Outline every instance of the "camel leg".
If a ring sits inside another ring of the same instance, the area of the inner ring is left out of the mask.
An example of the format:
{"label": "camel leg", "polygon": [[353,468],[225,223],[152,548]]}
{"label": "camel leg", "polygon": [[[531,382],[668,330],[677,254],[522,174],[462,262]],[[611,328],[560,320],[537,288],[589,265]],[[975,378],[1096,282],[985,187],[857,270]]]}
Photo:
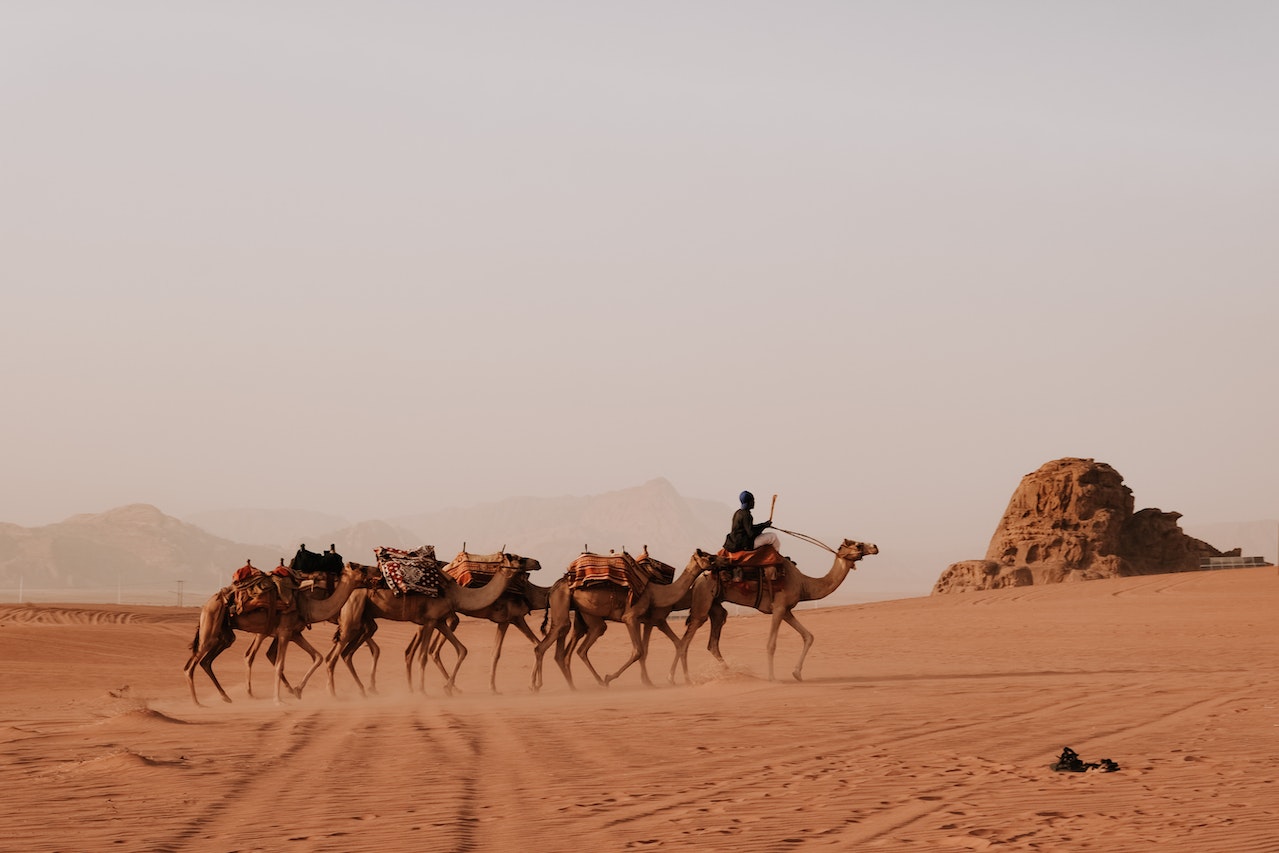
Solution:
{"label": "camel leg", "polygon": [[[692,593],[692,601],[686,621],[685,631],[677,647],[675,657],[668,676],[668,682],[675,683],[676,667],[682,665],[686,685],[691,682],[687,661],[688,651],[695,635],[700,626],[710,619],[712,623],[712,631],[715,632],[716,621],[721,622],[727,618],[727,611],[717,599],[719,587],[717,582],[712,581],[708,583],[695,583]],[[723,659],[718,655],[717,635],[712,652],[723,665]]]}
{"label": "camel leg", "polygon": [[509,623],[518,629],[535,647],[540,640],[527,623],[524,617],[518,617]]}
{"label": "camel leg", "polygon": [[300,700],[303,691],[310,678],[323,662],[323,657],[300,631],[294,636],[292,641],[309,654],[311,658],[311,664],[298,686],[293,691],[293,695]]}
{"label": "camel leg", "polygon": [[448,696],[461,691],[456,686],[456,677],[459,670],[468,653],[467,649],[455,635],[448,622],[441,624],[437,628],[454,647],[457,653],[457,659],[446,681],[444,688]]}
{"label": "camel leg", "polygon": [[543,684],[542,672],[544,655],[547,649],[552,645],[556,646],[555,659],[563,674],[570,689],[576,690],[570,670],[564,662],[565,653],[564,634],[569,630],[566,622],[551,623],[548,629],[544,621],[545,634],[535,647],[535,663],[532,678],[532,690],[538,691]]}
{"label": "camel leg", "polygon": [[377,694],[376,683],[376,673],[380,655],[380,647],[370,634],[365,640],[364,644],[370,651],[372,658],[372,668],[371,668],[368,692],[373,694]]}
{"label": "camel leg", "polygon": [[705,617],[695,615],[691,613],[686,620],[685,631],[676,648],[676,653],[668,675],[668,682],[674,684],[677,668],[682,665],[685,684],[691,683],[687,659],[688,649],[694,636],[702,624],[706,621]]}
{"label": "camel leg", "polygon": [[490,689],[493,694],[499,694],[496,684],[496,675],[498,663],[500,658],[505,635],[510,623],[506,622],[497,622],[497,632],[491,668],[490,681]]}
{"label": "camel leg", "polygon": [[282,705],[281,689],[285,682],[284,675],[284,667],[288,645],[288,639],[284,638],[280,644],[277,654],[276,665],[276,674],[274,696],[274,703],[277,705]]}
{"label": "camel leg", "polygon": [[442,632],[435,632],[431,636],[427,650],[423,655],[421,664],[423,681],[425,676],[425,670],[428,655],[447,682],[449,671],[442,661],[442,651],[446,640]]}
{"label": "camel leg", "polygon": [[[560,626],[553,626],[545,633],[543,638],[535,643],[534,649],[535,659],[531,680],[530,689],[536,692],[541,688],[543,682],[542,673],[544,654],[549,647],[557,642]],[[570,676],[570,687],[572,685]]]}
{"label": "camel leg", "polygon": [[[268,647],[266,653],[267,658],[270,663],[275,664],[279,646],[279,641],[278,637],[272,637],[272,641]],[[294,688],[290,683],[286,675],[281,675],[283,688],[295,697],[300,697],[301,691],[301,686]],[[260,646],[261,642],[267,635],[257,635],[255,641],[256,645]],[[252,662],[250,659],[249,664],[250,673],[251,672]],[[315,653],[312,657],[314,663]]]}
{"label": "camel leg", "polygon": [[544,644],[540,641],[534,645],[535,661],[531,677],[530,689],[535,692],[540,690],[542,681],[541,676],[543,657],[545,650]]}
{"label": "camel leg", "polygon": [[556,649],[555,656],[556,662],[570,687],[576,689],[572,679],[571,670],[571,657],[572,649],[569,644],[568,629],[566,625],[557,636],[555,641]]}
{"label": "camel leg", "polygon": [[[603,683],[607,686],[633,664],[642,659],[644,650],[643,642],[641,634],[641,625],[633,618],[624,619],[632,644],[632,653],[629,659],[615,672],[605,678]],[[648,687],[654,686],[640,667],[643,675],[643,683]]]}
{"label": "camel leg", "polygon": [[[340,659],[345,663],[349,673],[356,684],[362,698],[367,698],[368,693],[354,666],[353,659],[354,654],[358,649],[361,643],[357,641],[347,645],[339,654]],[[336,665],[336,660],[331,663],[330,670]]]}
{"label": "camel leg", "polygon": [[224,702],[228,703],[232,701],[220,683],[213,670],[212,666],[215,658],[232,645],[235,639],[234,632],[227,632],[218,634],[204,639],[192,656],[186,667],[188,679],[192,700],[198,706],[202,705],[197,698],[194,686],[194,674],[197,666],[204,670],[217,691]]}
{"label": "camel leg", "polygon": [[641,636],[642,647],[639,662],[642,682],[646,685],[653,686],[647,670],[647,658],[652,631],[654,626],[647,622],[642,625]]}
{"label": "camel leg", "polygon": [[[802,681],[802,668],[806,657],[814,641],[814,636],[795,617],[793,612],[788,612],[782,619],[799,633],[803,641],[803,645],[797,665],[792,674],[796,681]],[[771,654],[770,656],[770,669],[771,667]]]}
{"label": "camel leg", "polygon": [[[447,681],[450,675],[449,671],[442,662],[442,650],[446,637],[440,632],[431,635],[427,649],[441,674]],[[446,617],[446,623],[451,629],[455,630],[460,622],[460,618],[455,612]],[[425,654],[422,660],[423,678],[427,660]]]}
{"label": "camel leg", "polygon": [[[253,637],[245,653],[246,675],[246,695],[251,698],[253,697],[252,679],[252,669],[256,655],[267,635],[259,634]],[[269,654],[272,664],[274,661],[274,656]]]}
{"label": "camel leg", "polygon": [[599,674],[590,661],[588,654],[589,650],[600,637],[605,633],[607,626],[602,618],[596,621],[587,620],[583,615],[587,630],[584,637],[580,638],[580,646],[576,629],[574,633],[574,639],[570,641],[570,647],[565,656],[567,660],[571,656],[572,648],[576,644],[576,653],[583,661],[600,686],[607,686],[608,682]]}
{"label": "camel leg", "polygon": [[[415,692],[414,687],[414,681],[412,673],[412,666],[415,654],[419,646],[425,645],[422,641],[422,635],[425,631],[428,635],[431,630],[419,625],[419,630],[411,639],[404,652],[405,660],[407,681],[410,692]],[[421,688],[421,692],[425,693],[425,683],[423,678]]]}
{"label": "camel leg", "polygon": [[327,672],[328,691],[331,696],[336,698],[335,685],[335,668],[337,663],[340,658],[341,642],[341,628],[339,627],[335,634],[332,645],[325,655],[325,661]]}
{"label": "camel leg", "polygon": [[725,667],[728,666],[721,653],[719,645],[721,634],[727,619],[727,611],[720,602],[713,602],[708,614],[711,626],[708,641],[708,649],[721,665]]}
{"label": "camel leg", "polygon": [[[426,693],[425,671],[430,660],[434,659],[446,682],[446,693],[449,673],[438,658],[438,648],[443,644],[444,640],[441,627],[434,623],[421,625],[406,647],[404,653],[410,691]],[[420,652],[421,657],[419,666],[418,689],[414,691],[414,680],[412,674],[413,664]],[[433,648],[437,650],[433,656],[432,652]]]}
{"label": "camel leg", "polygon": [[651,682],[648,677],[646,664],[650,645],[652,628],[656,627],[671,640],[678,654],[680,638],[673,630],[666,619],[662,619],[655,624],[646,624],[643,639],[644,648],[640,662],[641,670],[644,675],[645,683],[650,684]]}

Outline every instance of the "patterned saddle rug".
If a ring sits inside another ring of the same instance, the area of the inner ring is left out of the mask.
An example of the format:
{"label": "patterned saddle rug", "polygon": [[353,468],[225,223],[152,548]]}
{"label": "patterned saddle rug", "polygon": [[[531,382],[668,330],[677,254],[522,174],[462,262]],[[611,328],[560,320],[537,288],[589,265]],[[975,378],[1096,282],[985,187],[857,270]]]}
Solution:
{"label": "patterned saddle rug", "polygon": [[411,551],[386,547],[375,548],[375,553],[378,565],[388,586],[395,594],[416,593],[437,597],[441,596],[444,581],[441,572],[442,562],[436,559],[433,546],[424,546]]}
{"label": "patterned saddle rug", "polygon": [[632,556],[624,552],[605,555],[584,552],[569,565],[565,575],[568,580],[570,589],[601,583],[612,583],[641,593],[649,581],[648,573],[643,570]]}

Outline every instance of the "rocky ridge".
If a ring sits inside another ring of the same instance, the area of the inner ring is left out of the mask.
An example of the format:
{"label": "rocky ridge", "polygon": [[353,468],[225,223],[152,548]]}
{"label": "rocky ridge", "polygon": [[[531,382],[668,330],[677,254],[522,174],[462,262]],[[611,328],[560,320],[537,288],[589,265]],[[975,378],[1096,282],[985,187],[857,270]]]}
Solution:
{"label": "rocky ridge", "polygon": [[956,562],[944,571],[932,589],[935,594],[1127,576],[1200,570],[1202,558],[1224,553],[1207,543],[1186,535],[1178,525],[1179,513],[1150,508],[1135,511],[1133,493],[1113,466],[1090,459],[1068,457],[1049,462],[1024,477],[1015,491],[989,544],[985,559]]}

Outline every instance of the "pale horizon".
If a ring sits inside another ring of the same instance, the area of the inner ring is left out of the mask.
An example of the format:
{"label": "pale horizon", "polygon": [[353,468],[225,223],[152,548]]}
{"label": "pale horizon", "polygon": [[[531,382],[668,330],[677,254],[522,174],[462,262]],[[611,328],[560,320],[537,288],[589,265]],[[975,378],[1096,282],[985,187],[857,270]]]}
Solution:
{"label": "pale horizon", "polygon": [[606,493],[665,477],[682,496],[734,505],[739,490],[778,496],[778,524],[820,537],[876,541],[884,559],[910,551],[980,558],[1019,479],[1054,458],[1091,457],[1120,471],[1138,507],[1182,513],[1182,527],[1278,519],[1273,335],[1279,311],[1274,225],[1279,187],[1277,7],[1266,3],[728,5],[703,3],[608,8],[582,3],[421,8],[382,3],[293,7],[70,4],[13,4],[0,11],[0,105],[6,117],[0,234],[7,328],[0,340],[0,521],[32,527],[139,502],[176,516],[237,507],[314,510],[359,522],[506,499]]}

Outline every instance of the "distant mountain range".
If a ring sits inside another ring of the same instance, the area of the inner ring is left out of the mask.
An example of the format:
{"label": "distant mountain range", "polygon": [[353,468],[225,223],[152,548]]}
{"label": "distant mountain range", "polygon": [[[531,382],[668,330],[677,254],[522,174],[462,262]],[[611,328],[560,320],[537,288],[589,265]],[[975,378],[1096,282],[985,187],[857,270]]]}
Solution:
{"label": "distant mountain range", "polygon": [[464,547],[475,554],[503,550],[537,558],[554,578],[586,547],[596,551],[625,550],[638,554],[646,545],[652,555],[681,569],[695,548],[716,550],[721,544],[734,508],[725,504],[685,499],[663,478],[637,487],[588,497],[514,498],[479,506],[352,524],[339,517],[304,511],[243,509],[201,513],[184,520],[168,516],[153,506],[136,504],[33,529],[0,523],[0,588],[26,587],[73,592],[77,589],[153,586],[172,588],[181,580],[192,593],[212,591],[228,583],[232,572],[248,560],[265,569],[287,560],[303,545],[316,552],[334,545],[347,561],[373,563],[375,547],[434,545],[440,558],[449,559]]}
{"label": "distant mountain range", "polygon": [[[44,600],[105,600],[116,590],[128,590],[128,601],[172,601],[175,591],[183,589],[192,596],[208,594],[229,582],[230,574],[247,560],[264,569],[290,558],[301,544],[317,552],[334,545],[348,561],[372,563],[376,546],[407,547],[434,545],[440,558],[449,559],[464,547],[475,554],[504,550],[537,558],[545,569],[539,583],[551,582],[585,547],[598,552],[624,549],[638,554],[646,545],[653,556],[682,569],[693,549],[718,550],[735,507],[719,502],[683,498],[666,479],[656,479],[637,487],[585,497],[511,498],[477,506],[353,523],[337,516],[301,510],[232,509],[195,514],[181,521],[150,505],[129,505],[98,514],[78,515],[59,523],[29,528],[0,522],[0,595],[12,599],[16,590],[42,590]],[[944,565],[944,556],[898,547],[880,555],[826,603],[923,595]],[[1245,556],[1276,557],[1279,522],[1259,522],[1186,525],[1186,533],[1225,548],[1241,547]],[[829,569],[827,557],[797,545],[801,569],[815,576]]]}

